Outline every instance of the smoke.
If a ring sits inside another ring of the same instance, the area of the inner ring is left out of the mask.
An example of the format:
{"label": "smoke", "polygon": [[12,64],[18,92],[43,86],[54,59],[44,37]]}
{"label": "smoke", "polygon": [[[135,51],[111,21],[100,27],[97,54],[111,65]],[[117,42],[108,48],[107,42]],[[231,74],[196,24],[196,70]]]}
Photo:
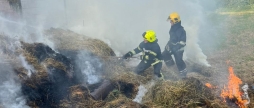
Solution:
{"label": "smoke", "polygon": [[100,77],[97,75],[101,74],[102,64],[99,60],[99,59],[89,53],[85,51],[80,51],[78,55],[77,56],[76,63],[81,72],[85,79],[84,78],[84,83],[93,84],[98,83],[100,81]]}
{"label": "smoke", "polygon": [[[108,1],[100,0],[73,0],[53,0],[55,1],[49,0],[38,1],[30,0],[23,0],[22,2],[24,10],[23,11],[23,17],[29,25],[34,25],[32,26],[40,25],[44,27],[42,28],[56,27],[73,30],[78,33],[94,38],[98,38],[110,44],[113,49],[120,52],[119,55],[120,55],[138,46],[142,39],[141,35],[144,31],[152,29],[156,31],[158,40],[162,50],[169,39],[169,35],[168,32],[170,28],[170,23],[165,20],[171,12],[178,12],[181,17],[182,23],[187,33],[187,45],[184,58],[194,60],[197,62],[208,66],[209,64],[206,60],[206,56],[203,52],[201,46],[216,43],[210,38],[213,34],[202,35],[202,32],[207,32],[201,28],[209,29],[211,25],[207,25],[209,21],[204,17],[216,8],[216,1],[208,1],[204,2],[200,0],[181,1],[165,0],[156,1],[150,0],[142,0],[138,1],[134,0],[123,1],[115,0],[106,0]],[[198,42],[200,41],[207,41],[205,42]]]}
{"label": "smoke", "polygon": [[33,71],[34,73],[34,69],[32,65],[29,65],[27,61],[26,61],[24,56],[23,55],[19,55],[19,59],[21,60],[22,65],[28,72],[27,76],[28,75],[30,77],[32,73]]}
{"label": "smoke", "polygon": [[139,90],[136,96],[133,100],[135,102],[142,104],[142,99],[148,91],[150,89],[152,88],[150,87],[153,87],[155,82],[152,80],[153,81],[146,83],[148,84],[143,85],[141,84],[138,88]]}
{"label": "smoke", "polygon": [[134,100],[133,101],[141,104],[143,96],[145,96],[146,92],[147,94],[147,89],[142,85],[141,84],[138,88],[139,90]]}
{"label": "smoke", "polygon": [[[35,42],[40,42],[50,46],[50,47],[54,49],[54,43],[42,32],[47,28],[54,27],[73,30],[75,32],[94,38],[100,39],[107,43],[116,51],[118,56],[138,46],[142,39],[141,35],[144,31],[152,29],[156,32],[161,49],[163,50],[169,38],[168,32],[170,28],[170,23],[165,21],[171,12],[178,12],[181,17],[182,24],[186,31],[187,35],[187,44],[184,55],[184,59],[189,59],[208,66],[207,57],[202,50],[212,47],[211,49],[215,48],[214,44],[215,44],[219,37],[213,37],[218,30],[214,26],[211,21],[206,18],[215,8],[216,1],[209,1],[193,0],[185,1],[163,0],[156,1],[152,0],[120,0],[51,0],[22,0],[23,14],[22,20],[17,21],[0,15],[0,32],[5,34],[12,38],[30,43]],[[8,107],[21,105],[22,107],[26,107],[23,103],[25,102],[20,94],[20,84],[10,78],[8,79],[4,78],[8,76],[2,72],[11,73],[11,68],[6,68],[6,72],[1,70],[1,87],[0,91],[1,95],[1,102],[4,106],[8,104]],[[81,51],[78,56],[76,61],[82,73],[85,77],[84,82],[91,84],[97,83],[100,79],[97,75],[102,71],[100,70],[102,65],[99,60],[84,51]],[[30,70],[32,70],[21,57],[21,61],[23,60],[23,66]],[[138,97],[142,97],[142,92],[140,92]],[[1,64],[4,68],[6,66]],[[2,98],[10,96],[8,98]]]}
{"label": "smoke", "polygon": [[2,58],[0,58],[0,69],[1,67],[0,75],[1,73],[0,80],[0,104],[1,108],[29,108],[26,104],[26,100],[22,93],[21,92],[21,86],[17,79],[13,73],[11,66],[7,63],[4,63]]}
{"label": "smoke", "polygon": [[7,19],[2,16],[0,16],[0,32],[4,34],[10,38],[17,40],[23,41],[28,43],[32,43],[37,42],[43,43],[49,46],[53,49],[54,49],[54,43],[50,40],[48,36],[44,35],[44,33],[43,33],[45,28],[43,26],[39,25],[36,26],[28,25],[26,22],[18,20],[16,21],[9,19]]}

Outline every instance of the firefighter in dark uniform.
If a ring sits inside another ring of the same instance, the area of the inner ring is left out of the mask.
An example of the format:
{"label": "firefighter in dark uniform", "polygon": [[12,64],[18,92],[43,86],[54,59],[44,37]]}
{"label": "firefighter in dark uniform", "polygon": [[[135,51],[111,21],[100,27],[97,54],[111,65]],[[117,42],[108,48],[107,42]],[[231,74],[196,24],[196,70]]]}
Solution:
{"label": "firefighter in dark uniform", "polygon": [[123,56],[124,59],[127,59],[128,57],[132,57],[132,56],[141,52],[144,53],[140,56],[141,60],[141,61],[135,69],[134,71],[138,74],[140,74],[144,72],[144,70],[145,70],[151,66],[155,67],[154,68],[154,74],[158,76],[160,80],[163,80],[164,78],[162,72],[161,74],[162,63],[162,59],[161,50],[159,44],[157,42],[159,41],[156,39],[156,35],[154,31],[150,30],[147,31],[142,34],[144,41],[140,43],[138,47],[131,51],[130,51]]}
{"label": "firefighter in dark uniform", "polygon": [[[186,32],[182,26],[181,23],[180,16],[178,15],[179,14],[175,12],[170,14],[167,20],[170,21],[171,25],[171,27],[169,31],[170,39],[165,47],[165,49],[162,53],[163,59],[167,67],[171,67],[172,66],[176,63],[180,76],[180,77],[185,78],[187,73],[186,65],[184,61],[183,60],[184,47],[186,46]],[[174,55],[175,61],[173,60],[171,55]]]}

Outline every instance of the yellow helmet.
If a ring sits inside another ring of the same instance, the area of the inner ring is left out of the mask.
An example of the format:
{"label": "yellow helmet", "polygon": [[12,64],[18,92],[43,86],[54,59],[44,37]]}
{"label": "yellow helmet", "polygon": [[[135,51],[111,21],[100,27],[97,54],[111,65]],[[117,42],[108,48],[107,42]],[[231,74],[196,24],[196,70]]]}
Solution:
{"label": "yellow helmet", "polygon": [[153,30],[149,30],[147,31],[142,34],[143,38],[147,40],[149,42],[154,42],[156,39],[156,35],[154,31]]}
{"label": "yellow helmet", "polygon": [[174,22],[175,23],[177,23],[181,21],[180,18],[179,14],[175,12],[174,12],[170,14],[167,20],[170,20]]}

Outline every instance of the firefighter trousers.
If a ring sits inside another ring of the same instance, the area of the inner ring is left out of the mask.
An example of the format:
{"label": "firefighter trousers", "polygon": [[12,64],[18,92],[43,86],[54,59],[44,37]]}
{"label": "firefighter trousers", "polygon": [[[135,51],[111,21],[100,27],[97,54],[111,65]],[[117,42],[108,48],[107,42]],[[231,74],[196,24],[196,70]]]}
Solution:
{"label": "firefighter trousers", "polygon": [[[143,73],[146,69],[150,67],[153,62],[147,62],[146,64],[144,60],[142,60],[135,69],[134,71],[138,74],[139,74]],[[161,73],[160,75],[161,71],[160,73],[162,66],[162,62],[160,62],[154,65],[153,66],[154,70],[154,74],[158,76],[159,77],[161,77]]]}
{"label": "firefighter trousers", "polygon": [[[167,67],[169,67],[175,64],[176,63],[178,70],[178,71],[182,71],[182,70],[186,69],[186,65],[182,58],[183,56],[184,51],[179,51],[171,53],[169,51],[165,50],[162,52],[162,54],[164,62],[165,63]],[[175,63],[172,57],[172,55],[174,55],[175,61]]]}

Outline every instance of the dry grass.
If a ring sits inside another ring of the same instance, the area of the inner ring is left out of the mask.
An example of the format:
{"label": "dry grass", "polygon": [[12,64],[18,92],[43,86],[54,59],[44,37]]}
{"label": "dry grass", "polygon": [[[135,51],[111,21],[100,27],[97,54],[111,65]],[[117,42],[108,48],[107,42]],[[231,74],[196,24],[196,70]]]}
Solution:
{"label": "dry grass", "polygon": [[134,102],[130,99],[125,96],[120,94],[115,100],[110,101],[105,104],[106,105],[102,107],[107,108],[141,108],[145,106],[143,105],[141,105]]}
{"label": "dry grass", "polygon": [[215,103],[213,102],[215,98],[213,92],[208,88],[203,85],[198,79],[192,78],[188,78],[188,79],[177,81],[169,81],[169,80],[158,83],[156,83],[156,85],[150,89],[143,99],[144,99],[145,104],[155,103],[157,105],[165,107],[185,107],[192,108],[200,106],[207,107],[213,107],[214,104],[218,105],[221,103]]}
{"label": "dry grass", "polygon": [[[226,47],[221,50],[214,53],[214,55],[209,56],[209,59],[208,59],[211,64],[215,69],[215,74],[212,74],[212,76],[217,83],[218,85],[227,84],[228,72],[227,70],[228,66],[232,66],[234,69],[234,73],[244,82],[242,83],[247,83],[250,85],[254,84],[254,73],[253,69],[254,65],[254,54],[253,56],[254,48],[253,50],[254,44],[254,35],[253,28],[254,22],[252,19],[254,18],[254,14],[242,14],[240,15],[229,15],[227,19],[224,23],[226,26],[226,40],[224,43]],[[254,107],[252,102],[254,101],[253,92],[253,90],[249,90],[248,92],[251,100],[251,103],[247,106],[251,108]],[[225,62],[228,61],[228,64]]]}

